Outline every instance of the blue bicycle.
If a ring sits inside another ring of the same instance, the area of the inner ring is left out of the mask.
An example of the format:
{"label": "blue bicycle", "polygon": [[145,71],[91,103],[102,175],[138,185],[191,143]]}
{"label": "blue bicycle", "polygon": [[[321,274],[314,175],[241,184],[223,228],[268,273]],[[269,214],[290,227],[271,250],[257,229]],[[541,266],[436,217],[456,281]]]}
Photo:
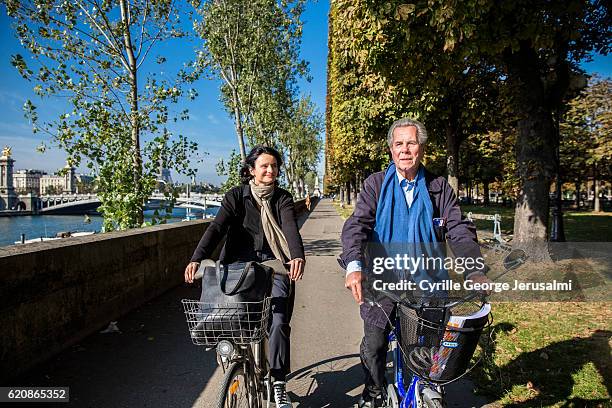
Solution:
{"label": "blue bicycle", "polygon": [[[416,296],[408,291],[400,296],[388,291],[379,291],[380,294],[389,298],[395,303],[395,317],[386,316],[392,329],[389,335],[389,342],[393,357],[392,364],[393,382],[387,386],[386,405],[390,408],[442,408],[446,407],[444,386],[459,379],[469,372],[480,360],[470,363],[482,332],[492,325],[491,307],[483,294],[474,292],[461,297],[433,296]],[[504,259],[504,271],[497,279],[510,270],[517,268],[526,261],[525,251],[513,250]],[[378,302],[370,300],[370,305],[381,306]]]}

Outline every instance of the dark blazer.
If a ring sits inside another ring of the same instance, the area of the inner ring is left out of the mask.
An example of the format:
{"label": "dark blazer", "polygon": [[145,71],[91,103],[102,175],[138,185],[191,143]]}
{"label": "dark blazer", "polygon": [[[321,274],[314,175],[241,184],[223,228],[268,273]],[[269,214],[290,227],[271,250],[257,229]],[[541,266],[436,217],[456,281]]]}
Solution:
{"label": "dark blazer", "polygon": [[[226,241],[219,259],[224,263],[229,263],[237,261],[256,261],[261,260],[261,255],[273,256],[264,234],[262,226],[260,211],[252,195],[249,185],[242,185],[233,188],[226,193],[216,216],[206,230],[193,254],[191,261],[199,261],[209,258],[223,237],[227,235]],[[270,201],[274,218],[278,223],[282,230],[288,243],[291,259],[298,258],[305,259],[303,245],[297,224],[292,194],[281,188],[277,187]]]}
{"label": "dark blazer", "polygon": [[[481,255],[474,224],[462,216],[455,193],[445,178],[436,176],[425,169],[425,180],[433,208],[433,218],[445,218],[446,224],[444,233],[439,235],[439,241],[443,242],[447,239],[456,257],[480,257]],[[355,206],[354,212],[344,224],[341,238],[343,247],[343,252],[340,258],[344,266],[355,259],[364,262],[363,249],[370,238],[376,221],[376,211],[384,177],[386,172],[382,171],[373,174],[366,179]],[[471,270],[466,272],[466,276],[474,272],[483,272]]]}
{"label": "dark blazer", "polygon": [[[425,169],[425,180],[433,208],[433,217],[446,219],[446,229],[438,235],[439,241],[447,240],[455,256],[477,258],[482,256],[477,239],[475,225],[462,216],[455,193],[452,188],[443,177],[437,177]],[[352,260],[359,260],[364,264],[364,249],[371,236],[376,220],[376,210],[385,174],[385,171],[372,174],[365,181],[356,203],[354,213],[344,224],[341,237],[343,250],[339,260],[344,269]],[[370,324],[383,328],[387,325],[387,318],[385,313],[389,314],[393,309],[393,304],[387,299],[382,299],[380,303],[385,312],[378,307],[373,307],[366,302],[360,306],[360,314],[363,319]],[[470,275],[484,273],[484,270],[473,269],[467,270],[463,273],[467,280]]]}

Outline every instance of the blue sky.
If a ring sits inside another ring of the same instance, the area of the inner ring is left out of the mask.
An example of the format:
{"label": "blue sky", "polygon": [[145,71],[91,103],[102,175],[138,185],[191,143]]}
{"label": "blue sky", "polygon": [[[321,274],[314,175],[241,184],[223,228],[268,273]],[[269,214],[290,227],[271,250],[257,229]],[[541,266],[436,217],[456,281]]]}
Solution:
{"label": "blue sky", "polygon": [[[62,112],[62,102],[54,98],[40,100],[31,91],[33,84],[22,79],[10,63],[10,56],[17,53],[25,54],[14,35],[3,6],[0,9],[0,41],[3,57],[0,61],[0,146],[12,145],[16,168],[37,168],[51,173],[65,165],[65,155],[63,151],[52,147],[42,155],[34,150],[43,140],[49,146],[49,138],[41,134],[32,134],[31,127],[23,116],[22,105],[28,97],[37,105],[40,116],[51,118]],[[171,130],[199,143],[200,150],[208,153],[198,168],[197,179],[219,184],[223,179],[216,174],[215,165],[221,158],[228,158],[230,150],[238,148],[233,123],[218,98],[219,92],[219,82],[204,79],[195,84],[199,94],[195,101],[183,103],[171,109],[178,111],[188,107],[191,115],[190,120],[178,124]],[[316,2],[309,1],[303,16],[304,25],[301,56],[309,62],[311,82],[300,81],[299,85],[302,93],[310,94],[322,114],[325,110],[325,100],[327,49],[327,15],[329,7],[329,0],[320,0]],[[604,57],[598,56],[592,62],[582,65],[589,72],[598,72],[605,76],[612,76],[612,56]],[[182,61],[192,57],[193,44],[179,48],[168,47],[160,53],[168,58],[170,66],[173,60]],[[174,178],[185,182],[174,173]]]}
{"label": "blue sky", "polygon": [[[33,84],[23,80],[10,63],[10,56],[17,53],[27,56],[15,37],[4,7],[0,5],[0,42],[3,56],[0,60],[0,146],[11,145],[16,169],[29,168],[41,169],[50,173],[57,171],[65,165],[66,156],[64,152],[52,146],[48,136],[41,134],[33,134],[30,125],[24,117],[22,107],[26,99],[30,98],[37,107],[41,118],[54,118],[63,111],[64,103],[56,98],[39,99],[32,91]],[[185,108],[190,109],[190,120],[178,123],[171,129],[175,134],[179,133],[198,143],[201,152],[207,152],[202,163],[197,165],[197,179],[219,184],[224,178],[217,175],[215,166],[219,159],[228,157],[232,149],[238,149],[234,125],[219,99],[219,81],[201,79],[194,86],[200,95],[193,101],[185,101],[178,105],[170,106],[173,111],[181,111]],[[304,23],[301,53],[301,57],[309,62],[311,82],[300,80],[299,85],[301,93],[310,94],[321,113],[325,110],[326,67],[327,61],[327,14],[330,6],[328,0],[320,0],[316,2],[309,1],[302,16]],[[183,62],[193,57],[194,43],[178,48],[172,46],[157,50],[169,60],[167,70],[172,72],[172,61]],[[49,148],[44,154],[36,152],[36,148],[43,140]],[[187,181],[173,172],[174,180]],[[80,170],[87,173],[86,167],[82,166]]]}

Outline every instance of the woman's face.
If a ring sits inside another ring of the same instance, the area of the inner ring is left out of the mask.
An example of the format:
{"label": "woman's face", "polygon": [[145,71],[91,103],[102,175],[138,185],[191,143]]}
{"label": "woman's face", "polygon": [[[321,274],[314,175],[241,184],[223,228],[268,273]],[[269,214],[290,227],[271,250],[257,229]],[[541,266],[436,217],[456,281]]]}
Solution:
{"label": "woman's face", "polygon": [[257,185],[269,185],[274,183],[278,175],[278,167],[276,159],[271,155],[263,153],[255,160],[255,167],[249,170],[251,174],[254,178],[254,180]]}

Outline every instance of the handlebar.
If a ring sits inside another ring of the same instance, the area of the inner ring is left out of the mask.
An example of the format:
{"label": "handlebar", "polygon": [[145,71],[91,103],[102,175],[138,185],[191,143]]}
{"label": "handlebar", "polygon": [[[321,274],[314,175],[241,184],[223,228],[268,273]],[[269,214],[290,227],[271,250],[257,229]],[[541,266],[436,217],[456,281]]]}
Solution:
{"label": "handlebar", "polygon": [[[468,302],[478,297],[479,297],[482,302],[486,301],[487,295],[483,293],[474,291],[469,294],[458,299],[444,304],[444,307],[448,308],[452,308],[460,304]],[[420,305],[415,302],[407,301],[404,297],[404,299],[392,292],[385,290],[381,289],[376,291],[391,299],[394,303],[401,304],[415,310],[419,309]],[[366,298],[364,300],[369,304],[373,306],[381,306],[377,301]]]}
{"label": "handlebar", "polygon": [[[493,281],[497,281],[501,276],[505,275],[508,271],[516,269],[525,263],[527,259],[527,256],[524,250],[520,249],[515,249],[508,252],[503,261],[504,272],[497,276]],[[481,292],[475,291],[455,301],[445,304],[445,307],[450,308],[454,307],[460,304],[468,302],[478,297],[479,297],[482,302],[486,301],[487,295]],[[396,303],[401,304],[413,309],[418,309],[414,302],[407,301],[394,293],[381,289],[376,291],[381,293]],[[375,305],[380,306],[380,304],[374,300],[365,298],[364,300],[371,305]]]}

